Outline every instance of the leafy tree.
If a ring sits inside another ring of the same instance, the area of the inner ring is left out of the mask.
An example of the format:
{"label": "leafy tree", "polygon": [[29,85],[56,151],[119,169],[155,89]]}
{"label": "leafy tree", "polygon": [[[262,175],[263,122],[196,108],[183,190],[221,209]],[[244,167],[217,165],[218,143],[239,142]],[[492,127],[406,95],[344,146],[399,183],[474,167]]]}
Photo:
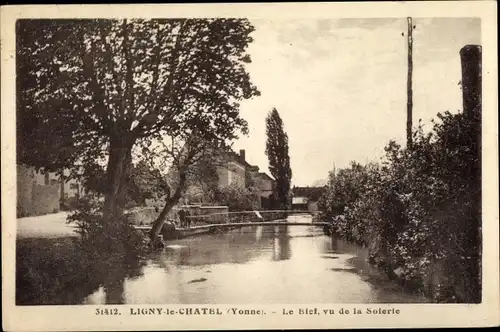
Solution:
{"label": "leafy tree", "polygon": [[267,137],[266,146],[266,154],[269,160],[269,170],[276,181],[273,193],[274,199],[279,205],[279,208],[288,209],[290,204],[290,193],[292,173],[290,166],[290,160],[288,152],[288,136],[284,130],[283,122],[277,110],[273,107],[266,118],[266,133]]}
{"label": "leafy tree", "polygon": [[480,111],[472,116],[448,113],[438,114],[439,121],[435,122],[431,132],[424,133],[422,125],[414,131],[411,148],[403,148],[395,142],[389,142],[385,149],[386,154],[380,165],[365,165],[352,164],[350,169],[341,170],[336,174],[331,173],[327,188],[320,201],[322,211],[321,218],[327,221],[334,220],[334,230],[337,235],[367,246],[373,261],[386,268],[389,275],[394,276],[397,269],[400,278],[408,285],[425,293],[438,302],[480,302],[481,209],[480,138]]}
{"label": "leafy tree", "polygon": [[205,154],[191,169],[188,176],[187,185],[190,196],[190,201],[193,201],[205,203],[209,203],[213,202],[215,194],[218,188],[219,178],[217,170],[217,166],[220,165],[220,160],[216,159],[216,154]]}
{"label": "leafy tree", "polygon": [[249,187],[249,188],[238,185],[233,184],[226,187],[220,188],[217,191],[215,197],[217,203],[228,206],[230,211],[250,211],[258,208],[259,202],[259,196],[256,191],[253,187]]}
{"label": "leafy tree", "polygon": [[[156,197],[163,197],[165,204],[158,217],[153,223],[153,227],[150,233],[151,238],[155,239],[161,231],[165,219],[170,211],[186,193],[186,189],[191,185],[199,186],[202,185],[206,188],[213,189],[217,177],[215,166],[221,162],[219,156],[221,151],[225,151],[228,147],[224,142],[210,141],[192,132],[184,140],[183,136],[177,137],[171,136],[171,142],[168,144],[160,140],[147,146],[143,146],[141,158],[146,159],[150,167],[154,172],[157,177],[157,181],[166,187],[166,191],[157,193]],[[202,178],[204,175],[210,175],[206,178]],[[211,164],[209,169],[204,168]]]}
{"label": "leafy tree", "polygon": [[[146,154],[162,146],[179,175],[179,190],[173,190],[162,212],[162,218],[181,196],[188,167],[196,161],[207,146],[224,144],[237,137],[238,130],[246,134],[247,123],[239,116],[239,101],[257,95],[258,91],[251,83],[244,65],[251,61],[245,50],[252,39],[249,35],[255,28],[245,19],[197,19],[129,20],[18,20],[18,90],[19,144],[22,150],[21,159],[28,164],[55,168],[70,167],[80,160],[84,168],[92,167],[97,163],[104,164],[106,170],[104,220],[115,223],[121,223],[135,151]],[[29,154],[35,151],[44,151],[34,155]]]}
{"label": "leafy tree", "polygon": [[[69,98],[64,98],[59,94],[50,94],[64,78],[59,70],[61,57],[77,49],[76,45],[81,41],[77,38],[70,38],[72,25],[78,21],[61,20],[56,23],[52,20],[18,20],[16,27],[16,59],[17,73],[16,77],[17,93],[17,116],[16,120],[17,128],[17,155],[18,163],[30,165],[43,171],[57,171],[62,172],[63,168],[73,169],[78,158],[83,156],[84,148],[76,143],[85,139],[84,132],[92,133],[89,122],[75,116],[71,102]],[[98,156],[101,145],[94,145],[88,144],[86,155]],[[82,22],[74,27],[85,29],[89,22]]]}
{"label": "leafy tree", "polygon": [[170,189],[166,180],[158,169],[151,168],[143,158],[137,164],[132,167],[130,180],[128,190],[129,201],[141,205],[145,205],[147,199],[158,199],[162,196],[167,195]]}

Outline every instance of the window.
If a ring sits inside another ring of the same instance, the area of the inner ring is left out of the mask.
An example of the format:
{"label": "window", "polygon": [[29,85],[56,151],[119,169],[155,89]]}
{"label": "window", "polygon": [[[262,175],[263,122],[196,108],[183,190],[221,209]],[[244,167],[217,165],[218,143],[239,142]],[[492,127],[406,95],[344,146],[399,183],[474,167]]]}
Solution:
{"label": "window", "polygon": [[78,190],[79,187],[77,183],[71,183],[70,185],[70,189],[77,190]]}

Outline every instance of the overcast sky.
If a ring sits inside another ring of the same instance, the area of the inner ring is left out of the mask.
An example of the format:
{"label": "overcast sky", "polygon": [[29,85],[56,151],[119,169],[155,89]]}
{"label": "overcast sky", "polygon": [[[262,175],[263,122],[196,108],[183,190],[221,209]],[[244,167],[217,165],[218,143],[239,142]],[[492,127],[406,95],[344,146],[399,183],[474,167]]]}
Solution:
{"label": "overcast sky", "polygon": [[[285,129],[289,136],[289,146],[294,185],[313,185],[316,181],[326,178],[334,162],[337,168],[347,167],[351,160],[365,162],[379,159],[387,142],[392,138],[404,144],[406,134],[407,20],[402,19],[348,19],[289,21],[252,21],[257,30],[252,34],[254,41],[248,49],[253,61],[248,67],[252,80],[262,92],[261,96],[242,103],[241,114],[248,121],[250,132],[248,137],[241,137],[235,144],[235,149],[246,149],[247,160],[268,172],[268,163],[265,154],[265,115],[275,106],[284,120]],[[459,52],[465,44],[480,44],[480,20],[451,18],[431,19],[414,18],[415,29],[414,34],[414,125],[420,117],[426,124],[440,112],[448,110],[455,112],[463,107],[460,87],[461,71]]]}

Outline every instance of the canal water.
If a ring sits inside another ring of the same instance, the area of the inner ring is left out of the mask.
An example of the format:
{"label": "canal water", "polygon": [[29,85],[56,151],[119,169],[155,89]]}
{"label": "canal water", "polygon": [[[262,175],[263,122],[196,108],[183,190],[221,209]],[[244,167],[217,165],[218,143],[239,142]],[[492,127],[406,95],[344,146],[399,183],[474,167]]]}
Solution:
{"label": "canal water", "polygon": [[[351,245],[324,235],[321,228],[316,226],[253,226],[234,230],[221,234],[204,235],[169,242],[164,251],[152,254],[137,275],[99,286],[96,290],[84,297],[82,303],[89,304],[265,304],[283,303],[292,304],[317,303],[410,303],[427,302],[424,298],[403,292],[400,286],[386,279],[384,275],[366,263],[366,249]],[[293,221],[311,220],[309,216],[292,216]]]}

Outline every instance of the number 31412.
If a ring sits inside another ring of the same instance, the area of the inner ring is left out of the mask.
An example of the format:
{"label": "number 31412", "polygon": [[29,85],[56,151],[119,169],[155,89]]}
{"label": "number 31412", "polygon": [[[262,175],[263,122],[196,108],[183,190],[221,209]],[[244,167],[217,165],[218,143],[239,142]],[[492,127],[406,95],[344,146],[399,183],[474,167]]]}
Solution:
{"label": "number 31412", "polygon": [[95,315],[120,315],[119,310],[115,308],[116,309],[104,308],[96,308],[95,311]]}

